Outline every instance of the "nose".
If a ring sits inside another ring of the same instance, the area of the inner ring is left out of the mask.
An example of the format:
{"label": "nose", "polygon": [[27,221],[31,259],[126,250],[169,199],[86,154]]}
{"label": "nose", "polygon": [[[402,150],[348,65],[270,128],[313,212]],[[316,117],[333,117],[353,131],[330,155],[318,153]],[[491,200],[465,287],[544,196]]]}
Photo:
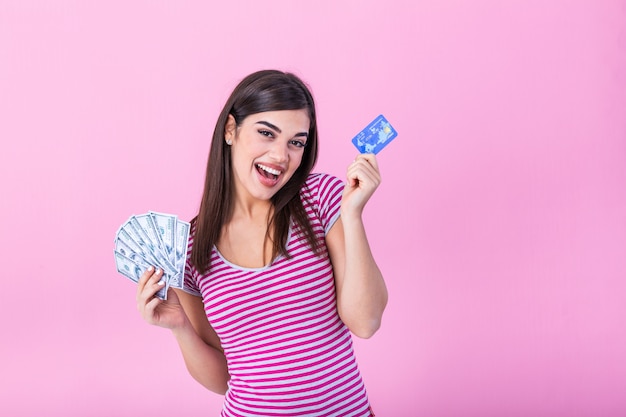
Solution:
{"label": "nose", "polygon": [[270,150],[269,155],[275,162],[280,163],[285,163],[288,159],[288,145],[279,140],[275,140],[272,144]]}

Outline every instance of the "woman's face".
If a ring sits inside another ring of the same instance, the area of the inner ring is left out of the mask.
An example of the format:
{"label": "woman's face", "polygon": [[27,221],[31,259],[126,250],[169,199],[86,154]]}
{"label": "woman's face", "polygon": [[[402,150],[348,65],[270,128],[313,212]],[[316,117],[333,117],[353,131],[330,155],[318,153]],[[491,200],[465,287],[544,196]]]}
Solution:
{"label": "woman's face", "polygon": [[236,127],[234,118],[230,116],[226,126],[225,139],[232,141],[231,152],[235,191],[238,198],[268,200],[288,181],[299,166],[301,162],[308,136],[310,122],[307,109],[263,112],[251,115],[245,118],[240,126]]}

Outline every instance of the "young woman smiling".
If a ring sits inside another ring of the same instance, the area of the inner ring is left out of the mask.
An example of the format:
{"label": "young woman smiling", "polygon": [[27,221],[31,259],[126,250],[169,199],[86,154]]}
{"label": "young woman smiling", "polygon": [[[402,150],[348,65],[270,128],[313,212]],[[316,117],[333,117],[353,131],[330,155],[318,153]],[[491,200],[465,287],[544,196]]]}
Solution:
{"label": "young woman smiling", "polygon": [[161,271],[150,268],[142,275],[137,292],[138,309],[147,322],[170,329],[178,343],[190,374],[210,391],[226,395],[221,416],[373,416],[366,391],[353,354],[351,334],[364,338],[372,336],[379,328],[387,300],[386,286],[370,250],[362,219],[363,208],[381,182],[375,155],[361,154],[348,166],[346,183],[331,175],[311,173],[317,158],[317,125],[313,98],[307,86],[295,75],[273,70],[255,72],[243,79],[228,99],[217,121],[209,154],[204,190],[198,214],[193,220],[185,278],[185,291],[170,289],[166,302],[153,296],[163,284]]}

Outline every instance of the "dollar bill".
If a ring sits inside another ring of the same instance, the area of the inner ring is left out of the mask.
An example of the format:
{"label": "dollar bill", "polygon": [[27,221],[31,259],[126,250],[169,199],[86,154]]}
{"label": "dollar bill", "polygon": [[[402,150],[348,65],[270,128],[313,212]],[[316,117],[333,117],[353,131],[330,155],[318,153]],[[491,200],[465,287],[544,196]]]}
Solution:
{"label": "dollar bill", "polygon": [[160,232],[159,233],[151,215],[149,214],[137,215],[134,218],[144,231],[150,241],[154,246],[154,250],[160,260],[166,263],[170,267],[169,272],[174,274],[177,272],[174,263],[170,261],[169,255],[162,241]]}
{"label": "dollar bill", "polygon": [[[145,272],[149,265],[138,262],[126,256],[119,252],[115,251],[115,258],[117,269],[117,271],[137,284],[142,275]],[[167,280],[165,280],[166,285],[155,294],[158,298],[166,300],[167,296]]]}
{"label": "dollar bill", "polygon": [[188,243],[190,228],[190,223],[179,221],[176,228],[175,245],[175,249],[176,259],[175,264],[178,269],[184,269],[185,262],[187,257]]}
{"label": "dollar bill", "polygon": [[128,223],[130,228],[135,232],[135,236],[139,239],[141,245],[148,250],[149,253],[153,260],[167,272],[174,275],[176,272],[175,266],[170,263],[166,255],[159,249],[158,244],[153,238],[149,236],[149,232],[145,230],[136,216],[131,216]]}
{"label": "dollar bill", "polygon": [[167,291],[170,287],[182,289],[184,285],[184,272],[186,263],[190,224],[180,220],[174,215],[150,211],[145,214],[131,216],[116,232],[114,253],[118,272],[136,283],[145,270],[150,266],[164,270],[163,278],[165,285],[155,296],[166,300]]}
{"label": "dollar bill", "polygon": [[149,213],[152,218],[154,224],[162,242],[169,259],[176,266],[175,241],[175,230],[177,222],[177,216],[155,212],[151,212]]}

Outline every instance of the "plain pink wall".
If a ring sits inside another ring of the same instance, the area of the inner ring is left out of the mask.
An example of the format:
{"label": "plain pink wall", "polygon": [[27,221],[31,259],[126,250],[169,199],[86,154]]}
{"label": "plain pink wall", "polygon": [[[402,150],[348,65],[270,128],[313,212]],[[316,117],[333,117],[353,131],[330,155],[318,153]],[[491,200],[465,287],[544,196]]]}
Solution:
{"label": "plain pink wall", "polygon": [[381,331],[372,340],[356,341],[357,354],[375,411],[381,416],[569,416],[626,416],[626,105],[626,3],[622,1],[408,1],[230,2],[142,0],[88,1],[0,0],[0,229],[2,342],[0,346],[0,414],[15,416],[214,416],[221,409],[221,398],[202,389],[187,374],[173,338],[167,331],[144,324],[136,312],[133,285],[116,273],[112,254],[115,230],[131,214],[156,209],[190,219],[198,205],[211,132],[219,109],[238,80],[251,71],[271,67],[294,71],[309,82],[317,99],[321,134],[321,159],[317,169],[342,176],[355,151],[349,139],[378,114],[384,113],[401,135],[378,156],[385,181],[365,211],[369,237],[390,289],[390,302]]}

